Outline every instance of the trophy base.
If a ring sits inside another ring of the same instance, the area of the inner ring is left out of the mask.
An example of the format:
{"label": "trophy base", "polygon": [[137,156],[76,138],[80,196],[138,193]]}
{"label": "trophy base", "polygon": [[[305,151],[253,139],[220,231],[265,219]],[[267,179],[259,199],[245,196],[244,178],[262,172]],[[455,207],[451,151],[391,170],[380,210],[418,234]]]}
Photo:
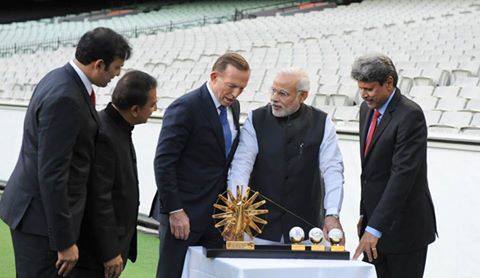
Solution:
{"label": "trophy base", "polygon": [[226,241],[226,249],[229,250],[254,250],[255,248],[255,246],[253,242],[245,241]]}
{"label": "trophy base", "polygon": [[305,251],[291,251],[291,245],[284,244],[286,245],[255,245],[255,250],[238,250],[216,249],[205,248],[204,251],[207,258],[239,258],[262,259],[311,259],[334,260],[350,260],[350,254],[348,251],[340,252],[331,252],[327,250],[323,252],[312,251],[308,246]]}
{"label": "trophy base", "polygon": [[291,250],[294,251],[304,251],[306,250],[305,245],[297,244],[291,244]]}
{"label": "trophy base", "polygon": [[310,248],[311,251],[318,251],[325,252],[326,250],[325,246],[324,245],[320,245],[316,244],[317,245],[311,245]]}
{"label": "trophy base", "polygon": [[344,252],[345,250],[345,246],[337,245],[332,245],[331,248],[331,252]]}

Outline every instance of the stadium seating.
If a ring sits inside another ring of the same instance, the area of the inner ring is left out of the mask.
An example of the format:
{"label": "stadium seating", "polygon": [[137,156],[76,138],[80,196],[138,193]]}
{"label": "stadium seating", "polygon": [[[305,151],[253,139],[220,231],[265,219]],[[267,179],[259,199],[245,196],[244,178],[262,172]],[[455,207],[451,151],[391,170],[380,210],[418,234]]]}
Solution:
{"label": "stadium seating", "polygon": [[[142,12],[112,17],[107,16],[113,12],[109,10],[97,11],[80,15],[71,15],[33,21],[21,22],[0,25],[0,47],[14,44],[20,44],[31,43],[31,50],[36,50],[35,44],[49,42],[53,45],[59,40],[68,40],[72,39],[77,40],[84,33],[89,30],[99,26],[109,27],[115,30],[126,34],[130,32],[145,33],[153,33],[162,26],[168,26],[177,22],[182,27],[188,27],[194,23],[191,21],[200,20],[199,24],[203,24],[202,20],[212,19],[221,17],[225,17],[224,21],[232,20],[236,10],[241,10],[268,5],[272,5],[284,2],[279,0],[270,1],[266,0],[258,1],[249,0],[245,1],[220,1],[211,0],[209,1],[199,1],[176,4],[164,5],[156,10],[152,10],[148,12]],[[142,11],[141,5],[138,10]]]}
{"label": "stadium seating", "polygon": [[[402,1],[370,0],[357,4],[288,16],[264,17],[174,30],[170,32],[146,33],[130,39],[134,52],[132,57],[125,65],[125,70],[138,69],[148,72],[158,79],[159,108],[155,116],[161,116],[165,108],[177,97],[206,81],[211,66],[217,57],[227,51],[235,51],[245,56],[252,68],[251,80],[239,99],[242,104],[242,120],[250,110],[269,102],[268,90],[277,71],[284,67],[294,66],[303,68],[310,75],[311,89],[307,102],[329,113],[337,125],[337,130],[358,128],[358,108],[361,101],[355,82],[349,76],[352,63],[355,57],[370,52],[380,52],[389,55],[393,60],[399,73],[398,86],[404,94],[419,104],[424,110],[431,132],[479,135],[477,122],[472,126],[480,109],[480,55],[478,39],[479,35],[480,11],[473,0]],[[4,104],[26,105],[37,81],[51,69],[62,65],[72,57],[74,46],[67,45],[54,50],[46,49],[0,58],[0,102]],[[102,108],[108,101],[116,79],[106,88],[99,88],[98,110]],[[143,15],[148,22],[152,12]]]}

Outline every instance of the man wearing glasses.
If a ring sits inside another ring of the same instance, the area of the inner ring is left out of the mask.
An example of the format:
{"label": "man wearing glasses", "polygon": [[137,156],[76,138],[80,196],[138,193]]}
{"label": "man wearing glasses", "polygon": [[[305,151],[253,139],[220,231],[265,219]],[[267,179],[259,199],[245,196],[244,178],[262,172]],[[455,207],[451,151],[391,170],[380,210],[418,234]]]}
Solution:
{"label": "man wearing glasses", "polygon": [[[232,163],[228,178],[228,185],[232,192],[236,192],[236,185],[249,186],[317,227],[323,227],[326,239],[330,230],[334,228],[342,229],[339,217],[343,196],[343,159],[339,148],[334,125],[326,113],[303,103],[309,93],[309,77],[302,69],[290,68],[278,72],[271,88],[271,99],[270,104],[250,112],[240,135],[240,142]],[[267,202],[266,207],[269,211],[266,217],[268,223],[260,235],[254,239],[255,244],[289,243],[289,232],[292,227],[300,226],[307,234],[312,227],[290,214]]]}

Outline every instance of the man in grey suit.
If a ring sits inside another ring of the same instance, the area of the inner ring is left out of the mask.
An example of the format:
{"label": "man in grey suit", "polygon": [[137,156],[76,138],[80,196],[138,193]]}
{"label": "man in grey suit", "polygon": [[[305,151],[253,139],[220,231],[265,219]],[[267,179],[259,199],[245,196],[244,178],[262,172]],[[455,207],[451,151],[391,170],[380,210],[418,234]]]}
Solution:
{"label": "man in grey suit", "polygon": [[34,91],[25,116],[22,144],[18,161],[8,182],[0,204],[0,217],[11,229],[15,258],[17,277],[46,277],[67,276],[79,258],[77,243],[87,195],[87,184],[95,152],[95,140],[98,130],[98,117],[95,108],[95,94],[91,85],[105,87],[114,76],[118,76],[125,60],[130,57],[131,49],[128,43],[122,36],[107,28],[97,28],[82,35],[76,49],[75,59],[65,65],[50,72],[40,81]]}

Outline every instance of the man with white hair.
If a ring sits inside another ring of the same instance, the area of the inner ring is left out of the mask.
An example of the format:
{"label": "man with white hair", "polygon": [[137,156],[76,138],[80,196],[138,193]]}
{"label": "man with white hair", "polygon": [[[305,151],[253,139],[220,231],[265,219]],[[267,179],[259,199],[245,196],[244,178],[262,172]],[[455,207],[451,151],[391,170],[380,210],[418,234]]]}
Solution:
{"label": "man with white hair", "polygon": [[[279,72],[274,80],[270,91],[271,95],[270,103],[249,113],[241,132],[239,145],[234,157],[228,177],[228,188],[235,193],[237,184],[245,188],[248,184],[253,190],[258,191],[271,200],[265,204],[269,212],[265,217],[268,222],[263,231],[253,240],[257,244],[289,243],[289,230],[295,226],[301,227],[308,236],[310,228],[323,226],[323,231],[326,236],[331,229],[336,228],[342,229],[339,217],[343,196],[343,160],[338,144],[335,128],[331,119],[326,113],[303,103],[309,94],[309,77],[302,69],[290,68]],[[326,190],[321,190],[323,182]]]}

